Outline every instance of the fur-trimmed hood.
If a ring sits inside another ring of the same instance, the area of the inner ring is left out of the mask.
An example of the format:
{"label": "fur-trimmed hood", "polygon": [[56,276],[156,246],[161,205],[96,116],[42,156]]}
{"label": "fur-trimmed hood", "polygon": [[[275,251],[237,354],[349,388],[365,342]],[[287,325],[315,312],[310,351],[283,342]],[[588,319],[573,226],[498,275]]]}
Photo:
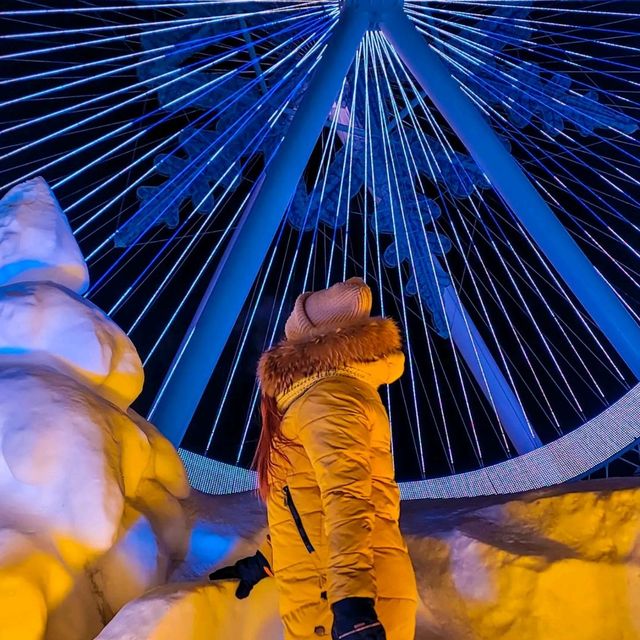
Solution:
{"label": "fur-trimmed hood", "polygon": [[[285,340],[264,353],[259,362],[257,375],[263,394],[274,397],[280,396],[305,379],[316,379],[348,369],[353,372],[363,371],[363,378],[372,378],[378,385],[391,382],[401,375],[403,366],[402,341],[399,329],[393,320],[385,318],[368,318],[363,321],[344,328],[315,333],[304,340]],[[386,364],[372,376],[370,364]]]}

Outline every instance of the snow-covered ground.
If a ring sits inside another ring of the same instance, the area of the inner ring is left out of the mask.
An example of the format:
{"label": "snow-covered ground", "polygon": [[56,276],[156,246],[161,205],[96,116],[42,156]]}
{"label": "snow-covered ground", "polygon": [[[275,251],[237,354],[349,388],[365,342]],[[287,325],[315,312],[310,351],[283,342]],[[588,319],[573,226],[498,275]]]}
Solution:
{"label": "snow-covered ground", "polygon": [[[640,479],[611,479],[564,486],[506,498],[480,498],[450,501],[413,501],[403,503],[401,521],[417,575],[420,594],[417,639],[422,640],[635,640],[640,638]],[[247,493],[212,497],[194,491],[186,504],[194,526],[189,553],[172,578],[180,583],[149,592],[145,597],[126,606],[97,638],[103,640],[245,640],[282,638],[277,616],[277,594],[272,578],[262,581],[247,600],[236,600],[233,585],[226,583],[207,584],[202,578],[212,569],[253,551],[263,532],[265,517],[254,494]]]}
{"label": "snow-covered ground", "polygon": [[[0,202],[0,640],[277,640],[283,636],[277,614],[277,595],[273,579],[264,579],[246,600],[235,599],[233,582],[208,583],[204,578],[211,570],[254,552],[264,533],[265,513],[252,493],[214,496],[190,492],[180,458],[167,440],[152,426],[128,408],[142,388],[143,372],[137,352],[125,334],[103,313],[80,296],[88,284],[86,268],[62,211],[44,181],[37,179],[15,188]],[[401,523],[417,574],[420,596],[417,637],[421,640],[640,640],[640,479],[586,482],[511,497],[403,503]]]}

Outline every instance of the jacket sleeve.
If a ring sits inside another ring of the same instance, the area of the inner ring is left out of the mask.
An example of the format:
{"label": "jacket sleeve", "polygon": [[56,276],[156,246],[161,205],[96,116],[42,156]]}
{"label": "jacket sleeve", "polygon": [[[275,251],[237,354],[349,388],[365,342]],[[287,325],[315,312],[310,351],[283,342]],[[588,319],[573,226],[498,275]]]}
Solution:
{"label": "jacket sleeve", "polygon": [[303,401],[300,411],[300,440],[310,460],[319,486],[325,519],[325,531],[328,543],[328,598],[330,603],[352,596],[376,598],[376,587],[373,566],[372,533],[375,513],[371,498],[370,423],[362,403],[352,396],[335,393],[311,393]]}

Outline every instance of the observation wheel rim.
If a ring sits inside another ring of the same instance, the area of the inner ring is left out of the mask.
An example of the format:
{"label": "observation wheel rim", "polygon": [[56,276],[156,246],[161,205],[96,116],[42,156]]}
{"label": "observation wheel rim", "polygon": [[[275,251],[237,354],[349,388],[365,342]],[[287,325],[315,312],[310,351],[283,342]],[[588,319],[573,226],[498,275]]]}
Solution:
{"label": "observation wheel rim", "polygon": [[[545,445],[528,453],[491,465],[471,471],[422,480],[398,482],[402,500],[427,499],[453,499],[515,494],[544,488],[581,479],[597,470],[640,443],[640,381],[618,400],[576,429]],[[180,448],[179,453],[184,464],[192,487],[212,495],[230,494],[254,490],[257,486],[257,477],[255,472],[242,467],[221,462]]]}

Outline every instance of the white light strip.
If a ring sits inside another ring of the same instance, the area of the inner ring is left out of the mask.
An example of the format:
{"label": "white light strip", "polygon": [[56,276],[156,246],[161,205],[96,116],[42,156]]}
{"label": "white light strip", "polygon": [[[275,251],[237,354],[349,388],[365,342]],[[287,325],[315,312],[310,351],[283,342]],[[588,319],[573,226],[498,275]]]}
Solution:
{"label": "white light strip", "polygon": [[[529,453],[497,464],[473,471],[444,477],[399,483],[402,499],[441,499],[517,493],[560,484],[586,476],[635,445],[640,441],[640,382],[615,403],[577,429],[546,445]],[[254,490],[257,485],[255,472],[213,460],[180,448],[179,453],[185,465],[191,485],[197,490],[216,495]]]}

